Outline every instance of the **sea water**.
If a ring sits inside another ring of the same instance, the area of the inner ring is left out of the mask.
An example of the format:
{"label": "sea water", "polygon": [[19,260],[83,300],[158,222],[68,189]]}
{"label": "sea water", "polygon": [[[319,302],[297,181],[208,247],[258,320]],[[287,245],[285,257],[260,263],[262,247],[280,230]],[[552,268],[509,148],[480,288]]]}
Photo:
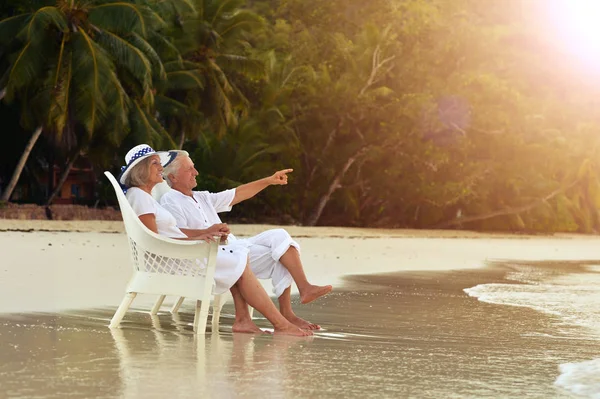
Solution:
{"label": "sea water", "polygon": [[[556,335],[570,340],[600,340],[600,265],[580,263],[562,264],[562,266],[530,263],[522,264],[512,262],[507,264],[511,271],[505,277],[514,283],[482,284],[464,290],[467,294],[484,302],[495,304],[530,308],[554,317],[556,321]],[[557,375],[555,385],[561,389],[579,396],[589,398],[600,398],[600,352],[596,358],[589,358],[576,362],[559,364],[556,371]]]}

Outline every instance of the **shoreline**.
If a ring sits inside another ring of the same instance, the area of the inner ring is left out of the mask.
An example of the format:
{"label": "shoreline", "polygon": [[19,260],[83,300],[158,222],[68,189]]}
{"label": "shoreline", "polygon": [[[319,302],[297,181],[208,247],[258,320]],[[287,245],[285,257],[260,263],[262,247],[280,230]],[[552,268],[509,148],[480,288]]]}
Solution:
{"label": "shoreline", "polygon": [[[485,268],[492,260],[557,261],[600,259],[598,252],[600,237],[588,236],[537,236],[531,237],[483,234],[470,232],[386,230],[291,226],[285,228],[300,244],[305,272],[313,284],[340,286],[344,276],[410,271],[435,271]],[[131,275],[130,248],[125,234],[105,223],[59,222],[50,225],[20,224],[20,231],[0,231],[0,251],[3,255],[0,270],[0,279],[3,293],[0,297],[0,313],[27,311],[53,311],[62,309],[116,306],[121,302],[124,288]],[[274,226],[256,225],[230,226],[237,236],[252,235]],[[270,280],[260,280],[270,295],[272,286]],[[96,229],[96,231],[76,231],[77,228]],[[51,231],[35,230],[49,226]],[[293,284],[292,295],[298,292]],[[7,224],[0,224],[0,228],[7,228]],[[31,228],[30,232],[25,232],[24,227]],[[116,227],[122,229],[122,221]]]}
{"label": "shoreline", "polygon": [[[274,228],[285,228],[293,237],[302,238],[322,237],[339,238],[463,238],[484,239],[488,238],[533,239],[539,238],[560,239],[599,239],[599,235],[571,233],[526,234],[499,232],[482,232],[467,230],[400,229],[372,228],[323,226],[272,225],[266,224],[229,224],[232,231],[237,235],[242,237],[255,235],[263,231]],[[124,226],[122,221],[95,220],[45,220],[23,219],[0,219],[0,232],[66,232],[89,233],[124,233]]]}

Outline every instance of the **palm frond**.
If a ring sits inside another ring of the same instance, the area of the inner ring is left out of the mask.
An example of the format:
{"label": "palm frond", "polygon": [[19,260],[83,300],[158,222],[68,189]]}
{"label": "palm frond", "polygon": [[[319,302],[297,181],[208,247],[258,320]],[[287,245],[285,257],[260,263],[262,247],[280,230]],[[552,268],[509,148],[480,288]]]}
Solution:
{"label": "palm frond", "polygon": [[81,29],[72,38],[73,53],[73,72],[74,88],[77,100],[74,105],[74,116],[86,129],[87,133],[91,136],[98,124],[102,122],[107,116],[107,105],[105,99],[105,93],[110,87],[110,75],[114,69],[114,65],[107,53]]}
{"label": "palm frond", "polygon": [[152,125],[149,121],[147,116],[142,107],[136,100],[133,100],[129,120],[129,124],[133,135],[138,142],[146,142],[153,145],[160,140],[160,135],[154,131]]}
{"label": "palm frond", "polygon": [[35,40],[45,35],[48,27],[53,26],[61,32],[65,32],[68,28],[68,23],[65,15],[56,7],[43,7],[34,13],[29,21],[27,28],[27,40]]}
{"label": "palm frond", "polygon": [[240,31],[250,31],[265,26],[265,22],[263,18],[254,12],[247,10],[237,10],[231,15],[226,16],[220,20],[217,29],[216,29],[221,37],[225,40],[232,36],[237,36]]}
{"label": "palm frond", "polygon": [[216,63],[224,70],[234,72],[250,78],[261,79],[266,77],[266,66],[262,61],[235,54],[222,54],[216,57]]}
{"label": "palm frond", "polygon": [[106,95],[106,100],[109,104],[113,104],[110,111],[111,118],[108,118],[106,129],[107,133],[107,137],[112,144],[118,145],[120,141],[126,135],[128,127],[128,117],[131,101],[117,76],[115,72],[112,70],[109,76],[112,87]]}
{"label": "palm frond", "polygon": [[138,101],[134,101],[131,114],[130,115],[130,124],[132,132],[136,137],[141,137],[146,136],[146,141],[154,145],[155,144],[161,145],[166,143],[170,147],[175,149],[176,145],[172,138],[160,123],[152,116],[148,112]]}
{"label": "palm frond", "polygon": [[152,69],[150,62],[142,51],[128,41],[118,35],[108,31],[101,31],[96,34],[96,42],[106,49],[114,58],[117,65],[129,71],[139,82],[146,92],[151,85]]}
{"label": "palm frond", "polygon": [[235,125],[235,116],[233,112],[233,108],[230,100],[222,85],[217,83],[211,85],[211,93],[214,97],[214,102],[217,107],[218,118],[222,121],[224,126],[231,126]]}
{"label": "palm frond", "polygon": [[198,65],[194,62],[182,60],[178,60],[176,61],[171,61],[164,64],[165,71],[168,73],[183,70],[193,70],[198,68]]}
{"label": "palm frond", "polygon": [[163,61],[163,63],[168,60],[170,61],[173,60],[177,61],[182,59],[180,52],[176,45],[165,35],[155,32],[150,32],[148,35],[148,42],[157,53]]}
{"label": "palm frond", "polygon": [[224,72],[216,62],[212,60],[208,60],[207,64],[211,68],[206,72],[211,75],[213,75],[214,82],[218,82],[218,84],[222,89],[226,93],[232,93],[233,89],[229,80],[227,76]]}
{"label": "palm frond", "polygon": [[155,98],[155,107],[161,117],[172,116],[179,116],[184,115],[190,111],[190,108],[185,104],[163,95],[157,95]]}
{"label": "palm frond", "polygon": [[31,17],[31,14],[22,14],[3,19],[0,23],[0,45],[4,45],[15,39],[19,34],[28,21]]}
{"label": "palm frond", "polygon": [[60,65],[57,65],[57,71],[54,86],[50,100],[50,106],[48,111],[47,126],[52,126],[57,136],[57,139],[60,140],[68,119],[71,83],[72,77],[72,64],[70,59],[65,60],[65,69],[60,69]]}
{"label": "palm frond", "polygon": [[203,89],[205,86],[205,79],[202,73],[198,70],[181,70],[167,73],[167,85],[168,89],[173,90],[182,90]]}
{"label": "palm frond", "polygon": [[192,0],[156,0],[151,3],[152,8],[156,10],[160,15],[180,16],[185,15],[196,15],[196,8]]}
{"label": "palm frond", "polygon": [[205,13],[204,17],[213,25],[220,19],[229,14],[233,13],[237,10],[244,5],[244,1],[240,0],[224,0],[220,1],[209,2],[211,3],[208,8],[205,8]]}
{"label": "palm frond", "polygon": [[155,75],[161,79],[166,78],[165,70],[162,62],[159,56],[153,47],[143,38],[136,33],[132,33],[131,35],[126,36],[126,38],[129,42],[140,50],[141,50],[152,66],[152,70]]}
{"label": "palm frond", "polygon": [[17,91],[29,85],[33,85],[39,80],[42,73],[47,64],[48,46],[43,46],[43,43],[36,43],[28,42],[19,52],[12,64],[8,78],[7,91],[6,97],[7,101],[11,101],[14,97]]}
{"label": "palm frond", "polygon": [[147,33],[147,22],[140,7],[135,4],[124,2],[114,2],[97,5],[90,8],[89,15],[89,21],[99,28],[121,34],[135,32],[145,37]]}

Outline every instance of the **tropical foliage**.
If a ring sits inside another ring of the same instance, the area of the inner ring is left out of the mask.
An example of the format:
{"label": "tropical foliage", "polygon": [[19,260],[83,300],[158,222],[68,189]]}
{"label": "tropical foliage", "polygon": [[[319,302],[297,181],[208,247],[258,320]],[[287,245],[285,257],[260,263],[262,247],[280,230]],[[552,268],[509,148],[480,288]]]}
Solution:
{"label": "tropical foliage", "polygon": [[[600,193],[598,153],[600,118],[596,104],[598,86],[577,77],[569,62],[557,59],[553,45],[536,33],[535,12],[526,13],[517,3],[431,0],[374,0],[369,2],[281,0],[114,0],[6,1],[0,8],[0,112],[3,122],[5,163],[0,168],[0,185],[6,200],[11,195],[11,181],[36,188],[55,163],[65,173],[82,153],[94,164],[98,176],[104,168],[117,168],[127,148],[144,141],[160,148],[175,147],[188,149],[200,170],[199,185],[212,190],[224,189],[272,173],[276,168],[294,167],[291,184],[284,189],[269,189],[258,198],[235,208],[234,217],[306,224],[425,228],[470,228],[486,230],[599,232]],[[52,190],[35,190],[38,202],[52,201]]]}

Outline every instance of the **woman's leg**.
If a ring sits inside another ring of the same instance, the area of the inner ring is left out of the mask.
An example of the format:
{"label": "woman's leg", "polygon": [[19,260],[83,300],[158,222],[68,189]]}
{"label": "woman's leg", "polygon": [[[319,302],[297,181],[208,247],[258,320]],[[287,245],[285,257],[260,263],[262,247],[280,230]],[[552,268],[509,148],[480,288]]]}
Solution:
{"label": "woman's leg", "polygon": [[275,334],[282,334],[300,336],[307,336],[312,335],[312,332],[303,330],[293,324],[284,317],[277,309],[272,301],[258,281],[256,277],[252,272],[248,263],[242,275],[236,284],[243,299],[262,314],[270,321],[274,328]]}
{"label": "woman's leg", "polygon": [[233,325],[233,332],[242,333],[263,333],[263,331],[257,326],[253,322],[250,316],[247,303],[243,297],[236,283],[236,284],[229,289],[232,295],[235,309],[235,321]]}

